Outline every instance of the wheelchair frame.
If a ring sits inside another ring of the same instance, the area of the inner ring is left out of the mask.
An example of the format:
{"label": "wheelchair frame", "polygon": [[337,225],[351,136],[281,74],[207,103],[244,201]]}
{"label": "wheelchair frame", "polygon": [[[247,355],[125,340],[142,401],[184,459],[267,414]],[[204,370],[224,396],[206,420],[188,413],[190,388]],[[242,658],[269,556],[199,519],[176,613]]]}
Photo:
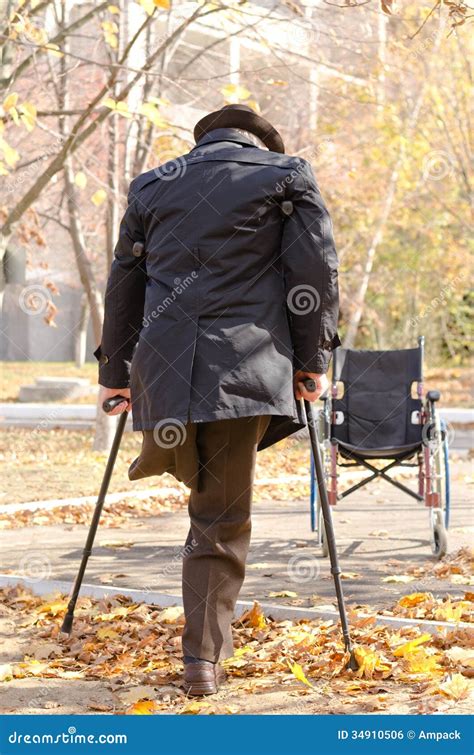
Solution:
{"label": "wheelchair frame", "polygon": [[[338,440],[333,437],[333,428],[336,423],[336,413],[332,407],[333,400],[337,399],[337,382],[332,378],[331,393],[322,397],[323,407],[319,413],[319,434],[329,500],[330,505],[335,506],[341,500],[375,479],[382,478],[406,494],[423,503],[428,509],[432,552],[437,558],[441,558],[448,552],[447,530],[449,526],[450,502],[449,446],[446,425],[441,419],[435,403],[441,398],[439,391],[430,390],[424,398],[423,375],[417,383],[417,397],[423,403],[419,415],[419,422],[422,427],[422,439],[418,449],[408,451],[404,456],[389,461],[383,468],[379,468],[370,461],[381,461],[384,457],[373,457],[369,460],[358,455],[353,455],[353,461],[343,462],[339,460]],[[311,528],[316,534],[324,555],[327,556],[327,546],[317,487],[315,483],[314,462],[311,454],[310,481],[310,498]],[[338,467],[362,467],[368,470],[371,474],[341,492],[338,489]],[[396,467],[418,468],[418,490],[415,491],[387,474],[389,470]],[[421,335],[418,340],[423,365],[424,339]],[[345,456],[351,455],[346,449]]]}

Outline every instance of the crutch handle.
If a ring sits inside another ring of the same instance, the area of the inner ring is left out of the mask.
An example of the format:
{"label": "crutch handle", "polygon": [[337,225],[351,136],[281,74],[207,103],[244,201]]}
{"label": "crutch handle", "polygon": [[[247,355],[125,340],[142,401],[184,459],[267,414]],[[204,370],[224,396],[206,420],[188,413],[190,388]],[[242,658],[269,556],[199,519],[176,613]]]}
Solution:
{"label": "crutch handle", "polygon": [[124,396],[118,394],[107,399],[103,402],[102,407],[104,412],[109,413],[118,406],[122,403],[125,402],[129,403],[129,399]]}

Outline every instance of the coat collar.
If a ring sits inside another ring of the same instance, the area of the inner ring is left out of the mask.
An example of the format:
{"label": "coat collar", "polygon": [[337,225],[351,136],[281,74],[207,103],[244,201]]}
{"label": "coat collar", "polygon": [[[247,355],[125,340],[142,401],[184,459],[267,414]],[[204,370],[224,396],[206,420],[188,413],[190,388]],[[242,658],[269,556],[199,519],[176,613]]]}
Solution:
{"label": "coat collar", "polygon": [[206,145],[213,144],[219,142],[231,142],[236,143],[242,146],[258,148],[251,140],[240,133],[236,129],[228,128],[219,128],[214,130],[202,137],[196,145],[191,151],[191,154],[196,149]]}

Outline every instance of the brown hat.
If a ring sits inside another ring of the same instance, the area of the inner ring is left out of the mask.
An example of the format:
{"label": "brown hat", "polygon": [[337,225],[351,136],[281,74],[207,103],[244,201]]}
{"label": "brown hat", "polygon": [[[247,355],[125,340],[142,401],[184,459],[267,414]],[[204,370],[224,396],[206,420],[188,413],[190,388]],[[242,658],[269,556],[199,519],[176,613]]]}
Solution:
{"label": "brown hat", "polygon": [[269,150],[281,153],[285,152],[284,143],[279,133],[266,119],[259,115],[247,105],[241,104],[231,104],[223,106],[220,110],[210,113],[199,120],[194,129],[194,136],[196,143],[205,135],[214,129],[223,128],[240,128],[248,131],[258,136]]}

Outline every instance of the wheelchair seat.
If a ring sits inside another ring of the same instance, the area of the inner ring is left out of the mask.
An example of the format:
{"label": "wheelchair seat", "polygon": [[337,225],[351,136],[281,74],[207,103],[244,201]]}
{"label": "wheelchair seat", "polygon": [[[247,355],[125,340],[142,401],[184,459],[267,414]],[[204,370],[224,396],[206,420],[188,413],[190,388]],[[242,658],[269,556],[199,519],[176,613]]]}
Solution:
{"label": "wheelchair seat", "polygon": [[400,446],[389,446],[382,448],[367,448],[359,447],[337,439],[333,439],[338,445],[341,456],[347,459],[398,459],[400,460],[409,458],[417,453],[421,447],[421,442],[412,443]]}

